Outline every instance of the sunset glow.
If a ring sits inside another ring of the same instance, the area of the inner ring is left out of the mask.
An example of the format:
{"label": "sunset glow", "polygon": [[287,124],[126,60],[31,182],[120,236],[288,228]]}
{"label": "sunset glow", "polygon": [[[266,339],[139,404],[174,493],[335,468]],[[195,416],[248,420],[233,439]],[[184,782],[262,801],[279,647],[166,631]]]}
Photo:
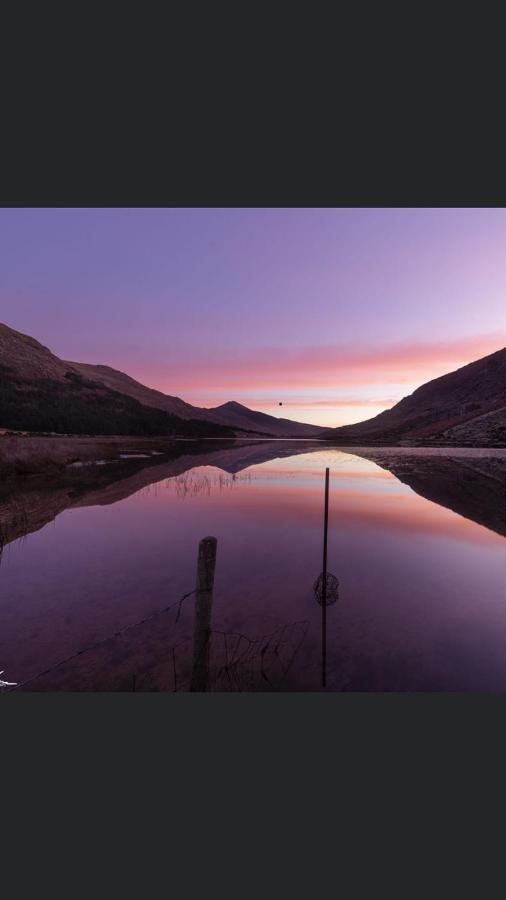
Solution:
{"label": "sunset glow", "polygon": [[506,210],[500,209],[101,209],[3,210],[0,215],[3,262],[0,274],[0,321],[35,336],[63,359],[111,365],[152,387],[198,406],[211,407],[233,400],[275,416],[330,426],[355,422],[375,416],[427,381],[506,346]]}

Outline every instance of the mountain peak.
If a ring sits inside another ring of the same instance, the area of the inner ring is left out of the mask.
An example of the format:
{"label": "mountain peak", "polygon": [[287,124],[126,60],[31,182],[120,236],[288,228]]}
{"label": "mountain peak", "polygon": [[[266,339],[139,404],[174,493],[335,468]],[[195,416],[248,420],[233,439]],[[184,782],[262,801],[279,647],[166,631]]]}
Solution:
{"label": "mountain peak", "polygon": [[251,409],[235,401],[230,401],[208,411],[216,416],[216,420],[235,428],[246,431],[255,432],[271,437],[281,437],[296,438],[313,437],[325,430],[323,427],[276,417],[260,411]]}
{"label": "mountain peak", "polygon": [[252,412],[249,408],[243,405],[236,401],[229,401],[219,406],[214,408],[214,411],[220,410],[243,411]]}

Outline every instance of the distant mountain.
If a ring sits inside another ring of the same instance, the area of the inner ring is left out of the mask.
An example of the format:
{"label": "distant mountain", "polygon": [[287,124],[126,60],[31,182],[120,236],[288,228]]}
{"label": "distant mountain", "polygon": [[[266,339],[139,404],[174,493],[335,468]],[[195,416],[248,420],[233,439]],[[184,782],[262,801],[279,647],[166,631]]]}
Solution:
{"label": "distant mountain", "polygon": [[363,422],[326,431],[323,437],[346,443],[355,442],[374,443],[432,443],[469,445],[506,446],[506,347],[499,351],[425,384],[391,408]]}
{"label": "distant mountain", "polygon": [[295,437],[308,438],[316,436],[326,431],[324,427],[294,422],[287,419],[274,417],[261,412],[252,410],[234,401],[230,401],[218,407],[213,408],[208,411],[218,421],[233,428],[251,431],[274,437],[285,437],[290,438]]}
{"label": "distant mountain", "polygon": [[226,426],[247,434],[257,434],[261,436],[280,437],[313,437],[325,431],[324,427],[295,422],[291,420],[279,418],[250,409],[236,402],[231,401],[217,407],[207,409],[190,405],[181,399],[144,386],[126,374],[107,366],[70,362],[66,365],[71,366],[85,376],[101,382],[110,388],[132,397],[145,405],[164,410],[185,419],[193,419]]}
{"label": "distant mountain", "polygon": [[80,434],[140,434],[175,435],[195,437],[259,436],[282,437],[310,437],[324,431],[321,427],[293,422],[253,411],[237,403],[229,403],[211,410],[193,406],[180,399],[146,387],[126,374],[107,366],[63,361],[33,338],[0,324],[0,427],[19,430]]}

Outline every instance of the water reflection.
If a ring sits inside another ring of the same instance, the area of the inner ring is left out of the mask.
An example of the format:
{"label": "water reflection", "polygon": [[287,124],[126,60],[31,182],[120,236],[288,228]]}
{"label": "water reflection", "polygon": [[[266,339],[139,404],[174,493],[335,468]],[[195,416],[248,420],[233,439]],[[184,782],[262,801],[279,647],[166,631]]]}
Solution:
{"label": "water reflection", "polygon": [[[192,599],[185,601],[178,621],[173,604],[194,587],[197,544],[204,534],[217,534],[219,550],[211,648],[211,690],[321,690],[322,650],[325,645],[327,690],[506,690],[506,542],[506,455],[412,453],[348,448],[344,451],[296,442],[258,442],[235,446],[183,445],[168,459],[127,461],[111,466],[70,471],[56,479],[32,478],[0,488],[0,532],[5,548],[0,575],[0,665],[9,681],[23,682],[29,690],[187,690],[191,673]],[[321,610],[311,588],[320,569],[323,516],[323,478],[326,465],[331,469],[329,524],[329,567],[341,580],[341,601],[328,610],[323,635]]]}
{"label": "water reflection", "polygon": [[[320,444],[308,445],[304,442],[268,442],[209,450],[206,444],[195,444],[189,454],[187,443],[175,451],[169,461],[146,464],[125,463],[107,466],[98,470],[90,466],[86,472],[67,472],[64,476],[23,478],[0,485],[0,548],[43,527],[65,509],[116,503],[143,489],[162,484],[184,497],[197,493],[231,489],[235,482],[256,479],[254,467],[262,465],[261,476],[262,485],[268,481],[283,485],[305,487],[313,485],[312,471],[315,466],[314,455],[318,454],[319,467],[329,462],[342,488],[380,492],[390,495],[393,487],[389,472],[420,495],[506,537],[506,451],[495,451],[494,455],[484,456],[469,450],[462,455],[444,456],[440,453],[398,451],[361,448],[322,452]],[[371,514],[388,515],[392,508],[384,504]],[[274,467],[267,464],[273,460],[277,461]]]}

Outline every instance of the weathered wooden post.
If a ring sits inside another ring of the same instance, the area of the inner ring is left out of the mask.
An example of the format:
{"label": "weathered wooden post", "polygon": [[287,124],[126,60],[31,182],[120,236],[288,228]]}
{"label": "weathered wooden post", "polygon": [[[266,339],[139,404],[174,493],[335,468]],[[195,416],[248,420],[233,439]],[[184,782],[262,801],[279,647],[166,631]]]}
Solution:
{"label": "weathered wooden post", "polygon": [[193,666],[190,690],[202,692],[208,690],[212,601],[215,571],[217,547],[217,539],[213,537],[206,537],[200,541],[199,548],[197,572],[197,582],[194,627],[193,656]]}

